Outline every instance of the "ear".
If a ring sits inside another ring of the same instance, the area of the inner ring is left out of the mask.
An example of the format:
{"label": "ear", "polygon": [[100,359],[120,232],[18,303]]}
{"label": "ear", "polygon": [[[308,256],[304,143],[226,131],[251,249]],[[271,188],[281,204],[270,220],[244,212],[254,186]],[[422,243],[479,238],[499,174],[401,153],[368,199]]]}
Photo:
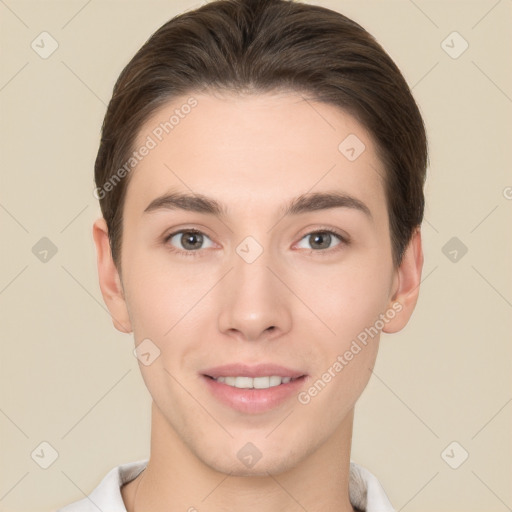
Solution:
{"label": "ear", "polygon": [[397,332],[404,328],[408,322],[416,305],[418,297],[424,258],[423,255],[420,226],[415,231],[405,251],[400,265],[396,271],[395,277],[393,285],[394,289],[390,306],[397,314],[389,321],[385,325],[383,331],[387,333],[392,333]]}
{"label": "ear", "polygon": [[108,236],[108,229],[104,218],[100,218],[93,223],[93,237],[96,248],[99,283],[104,301],[108,308],[115,328],[121,332],[126,333],[132,332],[132,328],[124,296],[121,280],[117,269],[112,258],[111,248]]}

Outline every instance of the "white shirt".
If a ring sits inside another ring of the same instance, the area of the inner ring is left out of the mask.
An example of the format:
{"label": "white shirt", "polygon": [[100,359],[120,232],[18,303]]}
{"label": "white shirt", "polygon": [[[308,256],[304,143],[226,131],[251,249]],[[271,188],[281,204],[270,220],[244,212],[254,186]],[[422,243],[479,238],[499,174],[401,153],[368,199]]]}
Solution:
{"label": "white shirt", "polygon": [[[63,507],[55,512],[127,512],[122,497],[121,486],[135,479],[145,468],[149,459],[146,459],[120,465],[109,471],[99,484],[87,497]],[[366,512],[395,512],[384,491],[376,477],[363,467],[351,462],[350,467],[349,496],[352,506]]]}

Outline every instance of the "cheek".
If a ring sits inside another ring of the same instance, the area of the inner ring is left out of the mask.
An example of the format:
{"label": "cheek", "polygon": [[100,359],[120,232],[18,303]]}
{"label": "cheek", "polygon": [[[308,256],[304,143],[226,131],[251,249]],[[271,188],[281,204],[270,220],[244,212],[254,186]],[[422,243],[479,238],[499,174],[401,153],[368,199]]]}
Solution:
{"label": "cheek", "polygon": [[364,266],[364,270],[353,267],[339,272],[335,278],[332,276],[323,290],[316,289],[310,298],[320,316],[334,333],[324,330],[324,334],[316,336],[316,346],[311,351],[314,371],[310,378],[308,385],[298,400],[308,415],[322,416],[325,429],[332,429],[345,417],[354,405],[368,383],[377,355],[381,328],[379,321],[380,315],[384,313],[388,304],[390,272],[372,272],[368,266]]}
{"label": "cheek", "polygon": [[124,279],[127,305],[129,310],[136,341],[146,338],[164,340],[172,337],[174,328],[190,315],[195,313],[196,305],[200,302],[201,298],[215,282],[212,274],[184,273],[182,266],[172,265],[164,253],[156,252],[152,255],[150,251],[139,251],[127,243],[126,252],[130,254],[130,260],[127,259]]}
{"label": "cheek", "polygon": [[[317,316],[323,320],[331,332],[331,339],[338,350],[353,339],[366,328],[373,326],[381,313],[388,307],[392,274],[392,267],[362,262],[358,265],[340,266],[338,270],[328,269],[321,270],[314,278],[310,276],[303,278],[302,290],[307,290],[308,303]],[[329,340],[329,331],[325,330],[326,335],[324,339]]]}
{"label": "cheek", "polygon": [[358,353],[352,348],[351,360],[347,361],[345,353],[339,354],[340,358],[334,358],[324,371],[314,376],[310,380],[307,387],[298,395],[299,409],[305,419],[304,425],[308,426],[307,418],[316,418],[312,434],[319,437],[329,437],[343,422],[355,405],[369,381],[377,353],[378,345],[378,337],[369,346],[360,348]]}
{"label": "cheek", "polygon": [[169,302],[169,296],[174,292],[160,279],[158,281],[152,273],[141,273],[138,275],[131,274],[129,284],[126,290],[126,299],[129,309],[136,343],[145,338],[156,339],[162,338],[175,322],[175,312],[170,308],[170,304],[178,304],[182,302],[179,297],[175,295],[173,302]]}
{"label": "cheek", "polygon": [[[307,277],[302,286],[310,288],[309,304],[328,327],[316,336],[316,344],[310,355],[315,370],[303,400],[298,400],[303,404],[315,403],[310,410],[327,411],[338,419],[344,415],[353,405],[364,389],[369,379],[377,355],[381,326],[380,315],[385,312],[389,302],[390,285],[392,278],[392,267],[389,262],[381,263],[376,257],[374,262],[360,260],[358,264],[345,265],[335,272],[331,269],[323,276],[316,274],[315,279],[317,286],[311,287],[312,283]],[[325,286],[318,286],[321,281]]]}

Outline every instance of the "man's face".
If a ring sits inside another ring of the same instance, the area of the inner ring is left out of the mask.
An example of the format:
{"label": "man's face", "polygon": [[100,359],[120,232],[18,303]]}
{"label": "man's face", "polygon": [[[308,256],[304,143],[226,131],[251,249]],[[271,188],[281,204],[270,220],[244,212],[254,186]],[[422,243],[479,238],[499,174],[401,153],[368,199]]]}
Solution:
{"label": "man's face", "polygon": [[[305,100],[301,95],[291,93],[242,96],[193,95],[198,104],[182,117],[169,134],[156,129],[189,99],[179,98],[158,111],[139,132],[137,149],[151,137],[157,145],[142,159],[130,177],[124,208],[122,255],[122,279],[125,301],[137,346],[144,341],[150,354],[161,353],[149,364],[139,363],[143,378],[169,432],[199,459],[216,470],[243,475],[285,471],[350,429],[353,406],[368,382],[378,349],[379,315],[391,311],[397,278],[393,264],[383,179],[384,170],[367,131],[353,118],[333,106]],[[206,197],[221,204],[222,215],[173,207],[170,201],[152,202],[170,193]],[[300,197],[326,193],[344,196],[341,207],[321,200],[284,214],[293,201]],[[212,377],[287,377],[289,378],[285,379],[231,379],[214,381]],[[241,386],[271,387],[264,389],[237,388]]]}

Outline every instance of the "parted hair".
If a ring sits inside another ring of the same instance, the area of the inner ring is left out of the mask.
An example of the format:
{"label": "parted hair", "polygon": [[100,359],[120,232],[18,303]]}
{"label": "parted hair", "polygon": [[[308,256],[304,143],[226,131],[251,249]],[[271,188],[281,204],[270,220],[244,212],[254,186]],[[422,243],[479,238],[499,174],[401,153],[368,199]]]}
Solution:
{"label": "parted hair", "polygon": [[[136,53],[119,75],[103,121],[101,139],[95,163],[95,183],[101,188],[129,158],[142,125],[163,105],[179,96],[196,92],[219,91],[262,93],[283,90],[305,93],[312,99],[336,106],[356,118],[370,134],[385,171],[384,179],[394,264],[398,266],[415,229],[422,222],[424,209],[424,185],[428,160],[427,140],[424,122],[407,82],[394,62],[372,35],[356,22],[333,10],[290,0],[216,0],[172,18],[157,30]],[[127,176],[100,199],[100,207],[108,227],[111,252],[116,265],[120,269],[124,198],[131,175]]]}

